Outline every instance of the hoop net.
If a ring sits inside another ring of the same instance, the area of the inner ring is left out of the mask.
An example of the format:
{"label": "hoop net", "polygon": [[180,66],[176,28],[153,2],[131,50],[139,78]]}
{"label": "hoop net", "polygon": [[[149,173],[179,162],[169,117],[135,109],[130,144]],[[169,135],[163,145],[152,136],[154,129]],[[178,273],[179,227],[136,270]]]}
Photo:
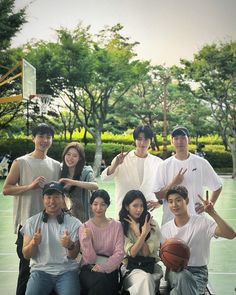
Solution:
{"label": "hoop net", "polygon": [[48,113],[48,109],[51,101],[52,101],[52,96],[48,94],[37,94],[33,96],[30,96],[30,99],[34,99],[39,108],[40,115],[46,114]]}

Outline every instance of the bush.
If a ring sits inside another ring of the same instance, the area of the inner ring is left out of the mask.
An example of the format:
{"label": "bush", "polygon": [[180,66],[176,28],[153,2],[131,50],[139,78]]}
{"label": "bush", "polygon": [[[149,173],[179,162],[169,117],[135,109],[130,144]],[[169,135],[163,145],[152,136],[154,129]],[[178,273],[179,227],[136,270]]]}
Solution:
{"label": "bush", "polygon": [[[232,168],[232,157],[230,152],[225,152],[223,145],[205,145],[204,151],[206,154],[205,158],[209,161],[214,168],[219,168],[223,169],[228,168]],[[0,142],[0,147],[1,155],[6,154],[6,153],[11,155],[13,160],[14,159],[34,150],[34,146],[31,140],[21,139],[8,139]],[[120,153],[122,146],[124,146],[124,152],[134,149],[134,146],[131,144],[111,143],[104,142],[103,145],[103,158],[108,166],[115,156]],[[68,142],[58,140],[54,140],[53,144],[49,151],[48,155],[56,160],[61,161],[61,156],[64,148]],[[95,143],[88,143],[85,148],[85,151],[87,163],[92,164],[94,160],[95,148]],[[151,153],[162,158],[163,156],[162,150],[158,151],[154,151],[150,150]],[[169,157],[174,150],[172,145],[168,145],[168,155]],[[190,151],[194,153],[196,146],[190,144],[189,147]]]}

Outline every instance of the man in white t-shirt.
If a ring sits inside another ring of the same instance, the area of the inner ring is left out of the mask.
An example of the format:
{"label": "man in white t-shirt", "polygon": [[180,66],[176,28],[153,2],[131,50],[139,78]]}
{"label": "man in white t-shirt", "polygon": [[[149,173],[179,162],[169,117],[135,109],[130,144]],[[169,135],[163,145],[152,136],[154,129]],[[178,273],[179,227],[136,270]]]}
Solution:
{"label": "man in white t-shirt", "polygon": [[208,271],[207,266],[209,261],[210,241],[213,236],[218,237],[223,237],[229,239],[234,239],[236,235],[234,229],[227,224],[218,214],[214,209],[213,203],[208,200],[208,196],[205,201],[199,195],[199,198],[202,202],[204,211],[210,215],[212,219],[207,218],[205,215],[189,215],[187,207],[189,200],[187,189],[183,186],[175,186],[167,191],[166,198],[169,207],[175,218],[161,226],[161,243],[171,238],[181,239],[190,247],[190,258],[186,268],[178,271],[178,272],[170,270],[167,274],[167,279],[172,289],[170,294],[181,294],[196,295],[205,294],[205,290],[208,282]]}
{"label": "man in white t-shirt", "polygon": [[133,135],[134,140],[136,149],[129,152],[124,153],[123,151],[113,159],[111,165],[104,170],[101,175],[102,180],[107,181],[114,179],[115,183],[115,212],[117,217],[121,208],[124,197],[127,192],[131,190],[136,189],[140,190],[144,195],[148,201],[155,201],[156,199],[154,192],[154,183],[157,176],[157,171],[162,161],[159,157],[150,154],[148,151],[153,138],[153,132],[150,126],[146,125],[140,125],[135,128]]}
{"label": "man in white t-shirt", "polygon": [[215,172],[209,162],[205,159],[189,152],[188,148],[189,140],[189,133],[187,128],[179,126],[172,131],[172,143],[175,149],[175,154],[161,163],[157,172],[157,178],[156,178],[154,190],[158,199],[164,199],[163,206],[163,212],[162,225],[174,217],[169,208],[165,199],[165,194],[167,190],[176,185],[182,185],[186,187],[189,193],[189,198],[188,209],[190,214],[195,214],[203,212],[203,207],[199,202],[198,195],[203,195],[205,187],[210,189],[212,192],[210,200],[214,205],[222,189],[222,183],[219,177]]}

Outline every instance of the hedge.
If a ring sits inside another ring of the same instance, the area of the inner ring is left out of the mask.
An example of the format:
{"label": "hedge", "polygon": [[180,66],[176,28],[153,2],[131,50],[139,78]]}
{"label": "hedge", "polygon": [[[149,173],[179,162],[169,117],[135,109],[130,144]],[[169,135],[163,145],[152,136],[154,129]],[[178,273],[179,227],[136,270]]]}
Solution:
{"label": "hedge", "polygon": [[[224,151],[224,147],[221,145],[205,145],[204,151],[206,154],[205,158],[209,161],[214,168],[232,168],[232,158],[230,152]],[[11,155],[13,160],[14,159],[29,152],[33,151],[34,146],[31,140],[28,141],[24,139],[8,139],[0,142],[0,157],[6,153]],[[134,148],[133,144],[125,145],[117,143],[103,143],[103,159],[105,160],[106,164],[110,164],[111,160],[121,151],[122,146],[124,146],[124,151],[128,151]],[[48,155],[61,162],[62,151],[68,142],[54,140],[53,144],[49,151]],[[93,163],[95,150],[95,143],[88,143],[85,148],[86,159],[89,164]],[[162,150],[158,151],[154,151],[150,150],[151,153],[158,156],[162,158],[163,156]],[[173,151],[173,146],[168,145],[168,155],[170,156]],[[188,145],[191,152],[195,152],[195,145]]]}

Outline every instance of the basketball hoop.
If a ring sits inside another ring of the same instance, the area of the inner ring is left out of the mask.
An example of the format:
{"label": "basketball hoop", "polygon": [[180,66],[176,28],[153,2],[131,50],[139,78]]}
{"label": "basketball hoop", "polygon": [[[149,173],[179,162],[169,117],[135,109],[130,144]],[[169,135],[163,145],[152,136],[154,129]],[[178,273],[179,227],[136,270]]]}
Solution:
{"label": "basketball hoop", "polygon": [[42,114],[47,114],[48,112],[48,108],[50,104],[50,103],[52,100],[52,96],[48,94],[38,94],[34,95],[30,95],[29,99],[34,99],[36,104],[37,104],[39,108],[40,116],[44,115]]}

